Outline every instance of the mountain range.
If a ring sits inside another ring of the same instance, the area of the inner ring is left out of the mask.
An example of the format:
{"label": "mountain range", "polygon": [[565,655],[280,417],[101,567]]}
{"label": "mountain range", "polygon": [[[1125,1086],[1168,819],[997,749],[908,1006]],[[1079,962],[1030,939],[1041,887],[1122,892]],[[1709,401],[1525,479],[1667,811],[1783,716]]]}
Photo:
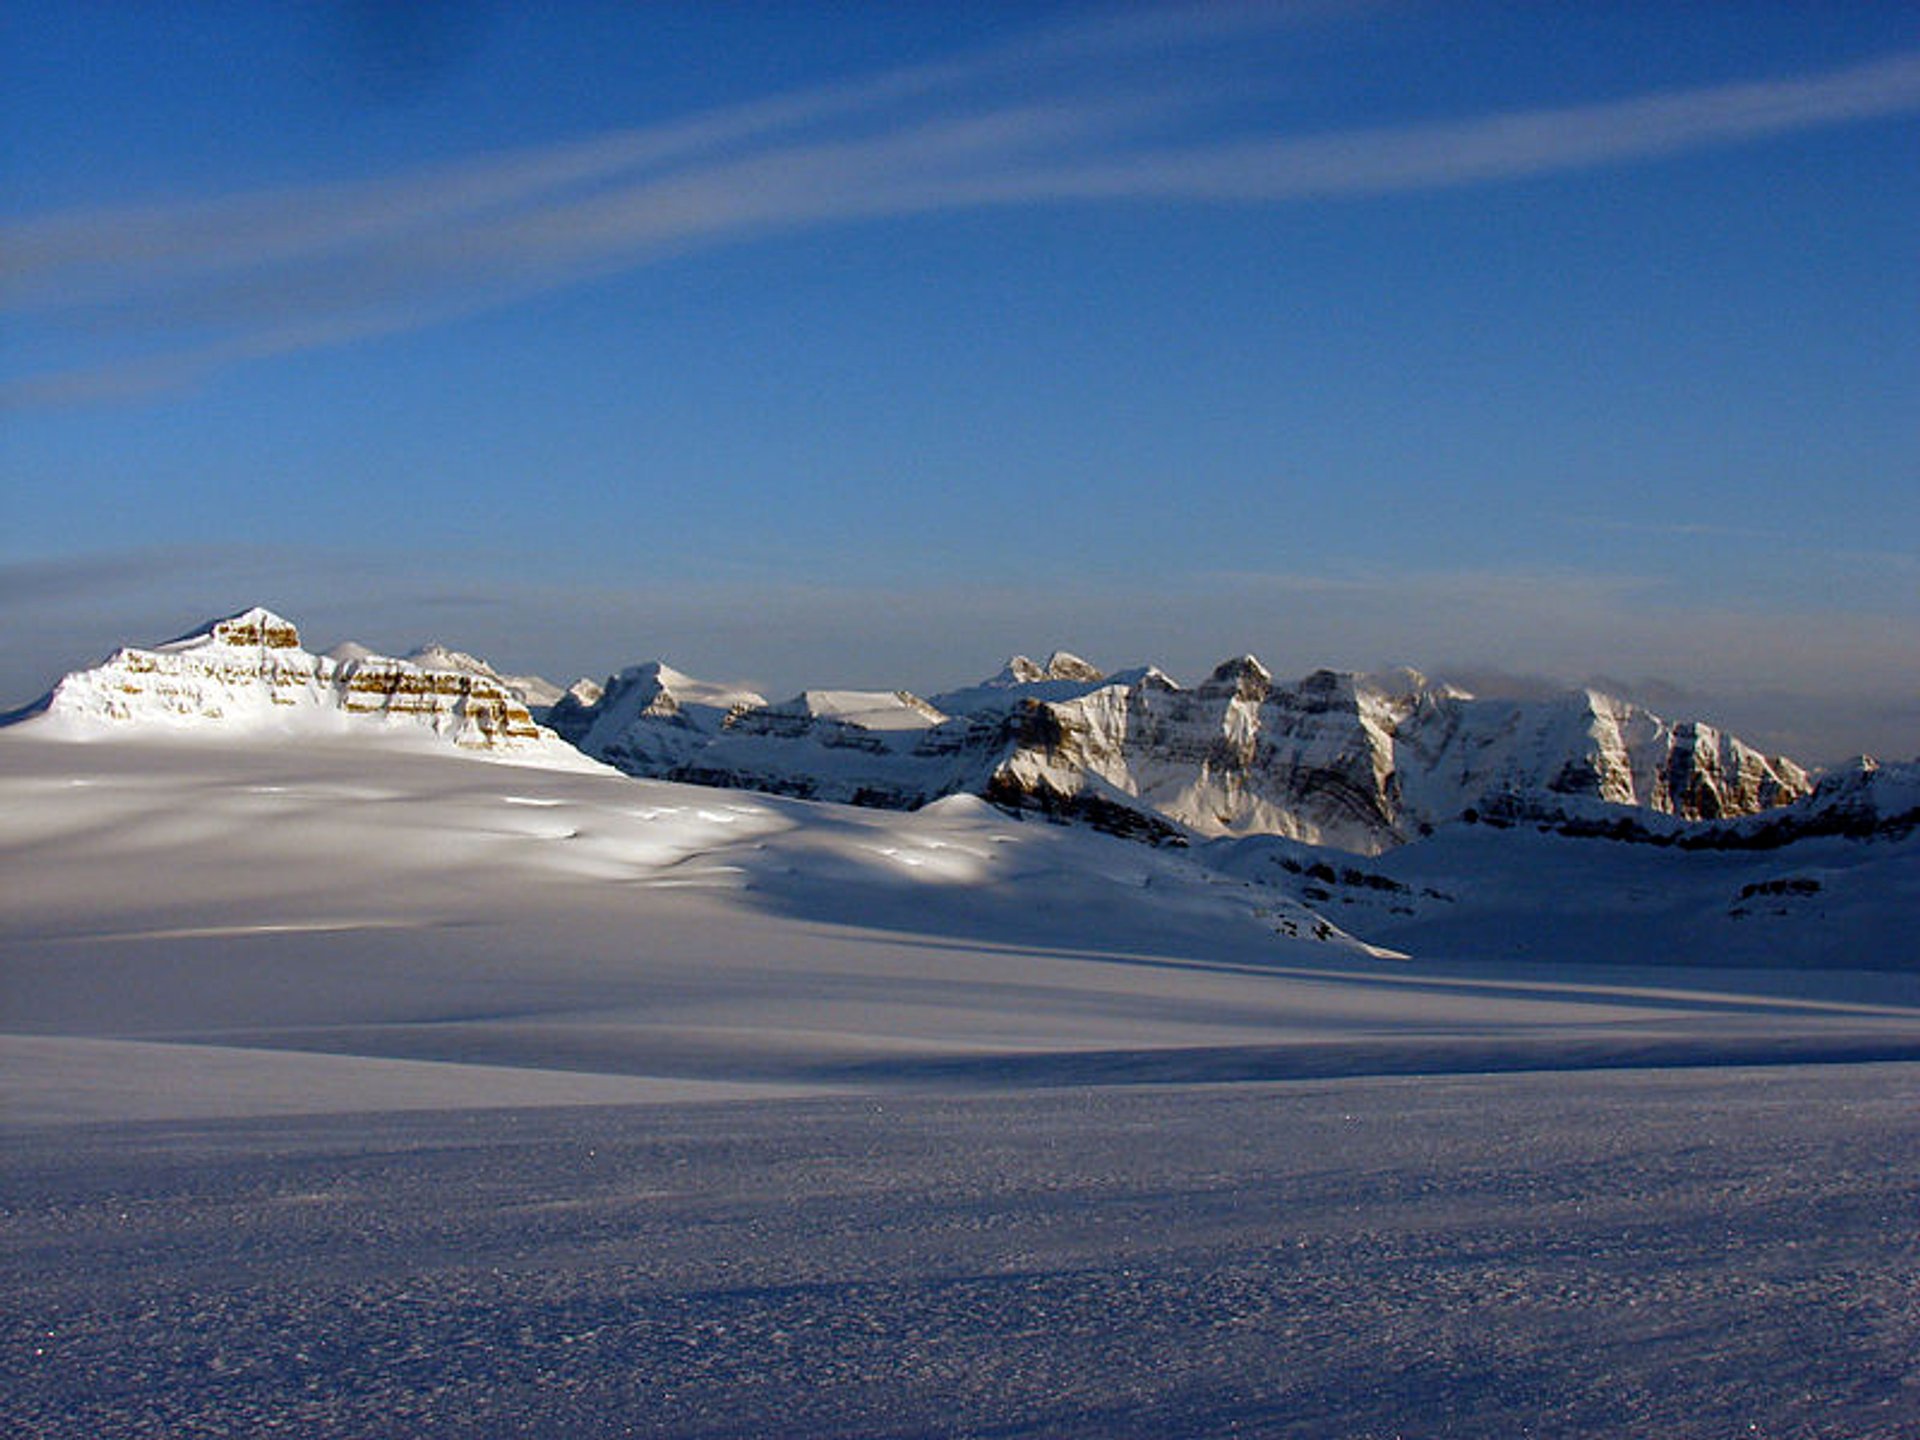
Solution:
{"label": "mountain range", "polygon": [[[1914,962],[1912,918],[1920,904],[1920,765],[1858,761],[1817,776],[1699,722],[1673,722],[1591,688],[1540,701],[1482,699],[1407,669],[1380,676],[1322,670],[1285,684],[1244,655],[1188,688],[1152,666],[1106,675],[1073,655],[1014,659],[980,684],[923,697],[903,691],[808,690],[781,702],[648,663],[564,690],[437,644],[394,658],[349,643],[314,654],[288,619],[255,607],[152,647],[125,647],[7,719],[32,767],[60,766],[58,742],[128,741],[126,764],[173,766],[154,746],[251,767],[278,756],[352,770],[461,754],[523,768],[508,809],[548,814],[540,789],[570,771],[611,817],[698,814],[728,832],[739,817],[712,787],[775,795],[794,837],[772,851],[747,836],[676,839],[662,852],[742,882],[759,902],[856,924],[900,903],[890,888],[875,889],[869,860],[821,859],[848,850],[912,868],[914,917],[936,905],[950,929],[988,923],[1020,935],[1084,883],[1064,869],[1027,873],[1034,847],[995,830],[1011,817],[1053,820],[1134,856],[1084,849],[1107,899],[1079,921],[1143,933],[1187,915],[1226,914],[1283,936],[1375,955],[1898,968]],[[623,872],[662,847],[656,837],[629,854],[616,821],[534,827],[587,869]],[[983,888],[970,879],[994,850],[1026,880]],[[952,827],[955,839],[920,846],[923,827]]]}
{"label": "mountain range", "polygon": [[629,775],[906,811],[957,794],[1164,844],[1266,836],[1375,857],[1454,822],[1529,823],[1670,841],[1677,835],[1781,833],[1874,787],[1871,760],[1835,773],[1818,791],[1808,770],[1699,721],[1671,722],[1633,703],[1586,687],[1546,700],[1483,699],[1407,668],[1381,675],[1321,670],[1281,683],[1250,654],[1225,662],[1191,688],[1150,665],[1109,675],[1063,651],[1040,663],[1018,655],[984,682],[922,698],[906,691],[813,690],[776,702],[744,689],[700,681],[655,661],[563,689],[537,677],[503,676],[481,659],[435,643],[394,658],[349,642],[320,655],[305,649],[295,623],[257,606],[149,648],[123,647],[100,665],[74,672],[16,719],[36,716],[64,728],[259,729],[346,733],[369,726],[430,733],[467,750],[494,753],[577,751]]}

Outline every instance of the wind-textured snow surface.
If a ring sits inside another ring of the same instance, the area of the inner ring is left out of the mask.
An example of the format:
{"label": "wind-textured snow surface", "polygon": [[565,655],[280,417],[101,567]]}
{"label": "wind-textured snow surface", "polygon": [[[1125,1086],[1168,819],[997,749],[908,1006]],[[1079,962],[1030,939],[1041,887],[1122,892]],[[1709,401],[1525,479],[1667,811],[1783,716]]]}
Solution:
{"label": "wind-textured snow surface", "polygon": [[[1655,884],[1652,858],[1721,866],[1689,895],[1799,875],[1798,850],[1708,855],[1478,824],[1369,863],[1427,867],[1320,882],[1307,849],[1160,850],[951,798],[906,814],[631,779],[548,750],[460,752],[427,727],[76,732],[44,719],[0,730],[0,1080],[6,1135],[0,1155],[0,1431],[37,1437],[426,1436],[1912,1435],[1920,1423],[1920,980],[1912,968],[1696,969],[1596,955],[1621,905],[1565,906],[1561,932],[1581,965],[1497,943],[1549,856],[1604,854],[1607,880]],[[1828,897],[1865,864],[1895,876],[1911,838],[1816,837]],[[1388,956],[1368,929],[1469,910],[1486,940]],[[1866,777],[1829,804],[1843,818],[1907,779]],[[1755,910],[1809,899],[1787,885],[1746,897]],[[1903,933],[1886,923],[1854,933],[1887,951]]]}
{"label": "wind-textured snow surface", "polygon": [[10,1135],[0,1186],[7,1246],[0,1361],[11,1433],[44,1437],[271,1435],[360,1437],[871,1436],[1842,1436],[1894,1440],[1920,1425],[1920,1251],[1914,1237],[1920,1098],[1912,1065],[1496,1077],[856,1099],[66,1128]]}

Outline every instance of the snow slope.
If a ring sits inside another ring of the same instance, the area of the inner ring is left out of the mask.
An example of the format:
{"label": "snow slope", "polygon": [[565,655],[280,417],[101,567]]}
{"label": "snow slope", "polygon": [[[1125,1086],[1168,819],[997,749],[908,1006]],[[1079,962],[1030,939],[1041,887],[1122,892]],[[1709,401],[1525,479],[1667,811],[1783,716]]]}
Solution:
{"label": "snow slope", "polygon": [[1883,824],[1863,822],[1858,808],[1839,812],[1806,808],[1721,827],[1635,827],[1637,836],[1621,837],[1615,820],[1511,820],[1442,826],[1432,837],[1363,861],[1263,837],[1215,842],[1201,856],[1226,874],[1274,885],[1368,941],[1431,959],[1515,960],[1538,966],[1633,963],[1920,971],[1920,844],[1910,804]]}
{"label": "snow slope", "polygon": [[[1619,932],[1623,895],[1575,874],[1659,889],[1682,859],[1688,895],[1805,863],[1898,881],[1912,776],[1867,771],[1829,793],[1830,832],[1719,852],[1477,823],[1368,861],[1265,837],[1178,852],[1009,815],[962,795],[904,814],[627,778],[569,751],[460,749],[423,724],[70,726],[46,719],[0,730],[0,1287],[0,1386],[10,1427],[43,1440],[238,1434],[478,1436],[1456,1434],[1905,1436],[1920,1424],[1910,1225],[1920,1088],[1920,974],[1583,963]],[[1394,960],[1321,923],[1381,920],[1341,901],[1379,867],[1479,907],[1456,952],[1429,931]],[[1841,917],[1859,955],[1913,930]],[[1519,958],[1504,929],[1529,906],[1543,949]],[[1327,901],[1298,898],[1328,865]]]}
{"label": "snow slope", "polygon": [[1037,1436],[1121,1440],[1190,1436],[1824,1436],[1902,1440],[1920,1420],[1912,1373],[1920,1332],[1908,1225],[1920,1115],[1913,1065],[1436,1077],[1292,1084],[887,1095],[725,1104],[353,1115],[13,1131],[0,1161],[0,1382],[15,1431],[44,1440],[290,1433],[317,1440],[399,1437]]}
{"label": "snow slope", "polygon": [[[1911,842],[1813,841],[1818,850],[1709,855],[1467,826],[1392,856],[1405,880],[1320,887],[1259,851],[1182,853],[1007,815],[964,795],[903,814],[629,779],[577,758],[458,751],[421,732],[376,729],[325,737],[264,732],[75,744],[59,726],[0,730],[0,859],[11,883],[1,947],[11,1035],[180,1045],[182,1104],[213,1079],[194,1052],[300,1052],[697,1081],[829,1085],[938,1075],[1191,1077],[1503,1068],[1552,1062],[1871,1051],[1920,1042],[1913,1014],[1788,1001],[1644,1002],[1633,969],[1582,972],[1571,961],[1691,964],[1704,935],[1764,934],[1797,959],[1796,922],[1729,913],[1741,887],[1787,872],[1822,874],[1834,959],[1885,969],[1906,965],[1913,907]],[[66,1113],[87,1103],[63,1086],[49,1098],[38,1052],[8,1062],[9,1081]],[[1478,979],[1477,964],[1529,958],[1524,993]],[[1684,982],[1792,992],[1798,971]],[[1397,951],[1465,963],[1465,973],[1409,972]],[[1867,989],[1899,997],[1919,983],[1910,964]],[[1720,906],[1709,932],[1683,903],[1701,894]],[[1768,961],[1767,944],[1718,957]]]}

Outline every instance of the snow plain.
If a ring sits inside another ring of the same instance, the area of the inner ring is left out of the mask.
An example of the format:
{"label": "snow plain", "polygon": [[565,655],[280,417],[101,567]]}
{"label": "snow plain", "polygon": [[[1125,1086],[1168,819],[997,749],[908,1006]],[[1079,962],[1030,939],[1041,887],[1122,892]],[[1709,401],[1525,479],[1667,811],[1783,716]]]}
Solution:
{"label": "snow plain", "polygon": [[1335,933],[1318,942],[1276,891],[1186,855],[1004,815],[964,798],[901,815],[627,779],[583,761],[459,755],[430,735],[192,736],[82,741],[31,723],[0,732],[0,1077],[6,1101],[0,1215],[8,1305],[0,1326],[0,1431],[31,1436],[1914,1434],[1920,1413],[1920,979],[1911,968],[1790,970],[1561,964],[1550,955],[1397,959]]}

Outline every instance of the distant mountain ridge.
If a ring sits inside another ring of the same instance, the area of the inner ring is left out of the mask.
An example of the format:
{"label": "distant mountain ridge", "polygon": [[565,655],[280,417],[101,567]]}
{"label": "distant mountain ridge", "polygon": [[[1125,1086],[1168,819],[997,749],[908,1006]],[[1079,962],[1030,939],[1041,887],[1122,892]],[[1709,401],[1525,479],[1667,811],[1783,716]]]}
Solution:
{"label": "distant mountain ridge", "polygon": [[[982,683],[923,698],[906,691],[809,690],[777,703],[746,689],[697,680],[655,660],[563,691],[536,677],[504,677],[476,657],[436,644],[393,658],[347,643],[322,656],[305,651],[293,622],[257,606],[150,649],[123,648],[100,666],[70,674],[35,709],[59,721],[92,725],[341,726],[354,720],[423,727],[468,750],[501,751],[567,744],[631,775],[905,810],[957,793],[1160,842],[1263,835],[1377,855],[1453,820],[1534,818],[1589,827],[1637,815],[1652,835],[1666,822],[1731,821],[1792,806],[1814,793],[1808,771],[1699,721],[1674,722],[1590,687],[1545,700],[1485,700],[1407,669],[1377,676],[1324,670],[1281,683],[1251,654],[1228,660],[1191,688],[1149,665],[1111,675],[1064,651],[1040,664],[1019,655]],[[544,705],[550,730],[537,724],[528,701]]]}
{"label": "distant mountain ridge", "polygon": [[[633,774],[892,808],[915,808],[947,794],[972,793],[1011,809],[1036,810],[1154,839],[1269,833],[1363,853],[1379,853],[1481,805],[1524,805],[1528,797],[1580,797],[1688,820],[1721,820],[1791,804],[1813,790],[1807,771],[1700,722],[1675,723],[1591,688],[1546,701],[1482,700],[1408,670],[1380,678],[1323,670],[1282,685],[1251,655],[1226,662],[1191,690],[1151,666],[1108,677],[1074,657],[1056,655],[1045,668],[1018,656],[987,682],[923,700],[906,692],[810,692],[772,706],[740,693],[692,722],[673,687],[698,685],[656,666],[644,706],[610,698],[572,704],[555,724],[590,754]],[[615,676],[608,698],[636,682]]]}

